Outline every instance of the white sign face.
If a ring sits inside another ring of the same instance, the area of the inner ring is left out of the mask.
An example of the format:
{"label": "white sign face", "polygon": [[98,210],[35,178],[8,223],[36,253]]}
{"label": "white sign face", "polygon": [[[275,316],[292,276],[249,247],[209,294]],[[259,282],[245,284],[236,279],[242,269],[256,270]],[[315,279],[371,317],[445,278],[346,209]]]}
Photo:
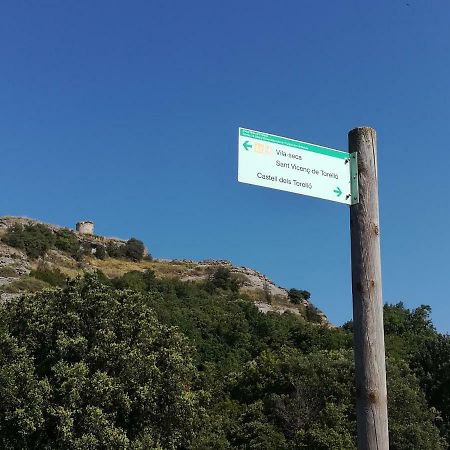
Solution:
{"label": "white sign face", "polygon": [[[350,166],[356,167],[356,154],[351,154],[333,149],[261,132],[239,128],[238,167],[238,181],[245,183],[301,194],[351,205],[357,202],[357,184],[350,183],[353,179],[358,182]],[[355,192],[352,198],[352,185]]]}

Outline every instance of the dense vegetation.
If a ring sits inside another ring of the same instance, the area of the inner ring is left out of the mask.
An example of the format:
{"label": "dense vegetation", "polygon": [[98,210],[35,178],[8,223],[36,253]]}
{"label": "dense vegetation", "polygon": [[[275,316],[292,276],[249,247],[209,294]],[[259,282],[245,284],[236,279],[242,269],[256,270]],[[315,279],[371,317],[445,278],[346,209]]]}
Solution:
{"label": "dense vegetation", "polygon": [[[100,273],[66,283],[61,287],[21,297],[10,302],[1,313],[0,332],[0,444],[2,448],[111,449],[232,449],[287,450],[354,449],[356,434],[351,323],[342,328],[327,328],[294,314],[260,313],[251,301],[241,294],[230,272],[220,269],[203,283],[192,283],[156,278],[152,271],[132,272],[111,280]],[[400,304],[385,307],[391,450],[433,449],[447,449],[450,412],[450,338],[436,333],[429,319],[429,308],[424,306],[411,311]],[[61,277],[47,273],[45,281],[61,286]],[[296,291],[294,295],[306,297],[307,291]]]}
{"label": "dense vegetation", "polygon": [[145,247],[142,241],[135,238],[130,238],[125,244],[119,244],[109,240],[106,246],[98,242],[92,242],[85,239],[81,240],[73,231],[63,228],[54,230],[43,224],[35,223],[24,225],[17,224],[7,229],[2,239],[6,244],[25,251],[28,256],[32,259],[45,256],[50,249],[57,249],[80,261],[84,255],[93,255],[102,260],[108,256],[119,258],[126,258],[135,261],[139,261],[146,257],[146,259],[152,259],[150,254],[145,255]]}

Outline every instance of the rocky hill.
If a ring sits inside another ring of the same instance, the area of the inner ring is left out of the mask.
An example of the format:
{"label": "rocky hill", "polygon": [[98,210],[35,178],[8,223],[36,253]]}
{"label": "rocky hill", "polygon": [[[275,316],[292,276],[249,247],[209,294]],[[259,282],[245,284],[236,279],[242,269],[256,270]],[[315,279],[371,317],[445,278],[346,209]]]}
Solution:
{"label": "rocky hill", "polygon": [[[291,302],[288,290],[277,285],[263,274],[251,268],[234,266],[231,262],[224,260],[206,260],[202,261],[152,258],[145,247],[142,260],[136,261],[127,258],[108,255],[114,253],[110,249],[124,249],[128,241],[121,239],[81,233],[59,226],[48,224],[33,219],[22,217],[0,217],[0,293],[2,301],[23,292],[36,291],[50,286],[44,277],[39,276],[43,272],[56,271],[72,278],[85,272],[99,270],[109,278],[119,277],[130,271],[153,270],[157,278],[173,278],[193,282],[206,280],[220,268],[226,268],[238,283],[241,291],[251,298],[262,313],[272,311],[282,313],[286,311],[301,315],[313,309],[322,324],[328,324],[325,315],[314,307],[306,298],[302,298],[295,304]],[[32,258],[22,246],[5,238],[14,230],[27,228],[33,230],[37,224],[59,239],[64,238],[63,245],[52,245],[41,255]]]}

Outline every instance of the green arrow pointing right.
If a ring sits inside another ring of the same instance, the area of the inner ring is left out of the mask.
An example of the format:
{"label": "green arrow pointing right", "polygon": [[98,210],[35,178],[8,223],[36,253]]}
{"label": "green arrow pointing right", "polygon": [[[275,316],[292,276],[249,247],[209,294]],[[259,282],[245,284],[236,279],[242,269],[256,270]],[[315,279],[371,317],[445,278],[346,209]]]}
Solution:
{"label": "green arrow pointing right", "polygon": [[336,193],[336,194],[339,198],[342,193],[341,189],[338,187],[332,192]]}
{"label": "green arrow pointing right", "polygon": [[244,149],[248,151],[251,147],[252,149],[252,144],[249,143],[249,141],[245,141],[243,144]]}

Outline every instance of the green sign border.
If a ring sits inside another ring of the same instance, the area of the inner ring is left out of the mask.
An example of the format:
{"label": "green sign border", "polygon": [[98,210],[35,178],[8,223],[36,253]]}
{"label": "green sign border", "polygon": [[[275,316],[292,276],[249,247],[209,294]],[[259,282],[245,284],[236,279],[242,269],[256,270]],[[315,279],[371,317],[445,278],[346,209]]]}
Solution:
{"label": "green sign border", "polygon": [[269,134],[242,128],[239,128],[240,136],[246,137],[263,141],[287,146],[298,149],[312,152],[322,154],[324,155],[341,159],[346,159],[350,157],[350,154],[345,152],[300,141],[292,139]]}

